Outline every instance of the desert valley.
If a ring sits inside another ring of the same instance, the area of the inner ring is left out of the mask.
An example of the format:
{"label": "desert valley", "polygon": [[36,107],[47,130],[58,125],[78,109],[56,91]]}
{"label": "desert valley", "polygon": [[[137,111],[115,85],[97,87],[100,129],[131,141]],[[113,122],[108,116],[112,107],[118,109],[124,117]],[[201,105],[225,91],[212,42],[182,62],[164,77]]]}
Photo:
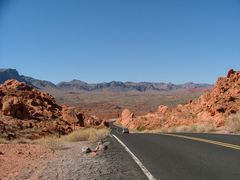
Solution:
{"label": "desert valley", "polygon": [[[217,81],[215,85],[187,83],[183,85],[178,85],[162,83],[127,83],[115,82],[92,85],[76,80],[66,83],[62,83],[55,85],[47,81],[43,81],[19,75],[17,71],[12,69],[0,69],[0,76],[1,83],[0,88],[0,112],[1,116],[0,123],[1,142],[0,149],[1,167],[0,176],[6,176],[6,179],[23,177],[22,170],[30,165],[28,161],[44,162],[56,155],[50,151],[65,148],[61,139],[65,139],[66,143],[78,141],[89,140],[94,143],[96,141],[107,137],[108,119],[117,119],[116,124],[123,127],[128,127],[132,133],[172,133],[176,132],[191,133],[239,133],[240,129],[240,117],[239,113],[240,101],[240,72],[230,69],[226,77],[220,77]],[[13,157],[18,159],[15,165],[9,163]],[[27,176],[40,178],[40,176],[28,172]],[[24,151],[29,152],[26,156]],[[94,132],[83,132],[89,130]],[[44,158],[39,160],[39,156]]]}
{"label": "desert valley", "polygon": [[118,1],[108,0],[0,0],[0,180],[240,180],[240,22],[240,0],[202,0],[198,1],[188,0],[157,0],[153,1],[139,0],[122,0]]}

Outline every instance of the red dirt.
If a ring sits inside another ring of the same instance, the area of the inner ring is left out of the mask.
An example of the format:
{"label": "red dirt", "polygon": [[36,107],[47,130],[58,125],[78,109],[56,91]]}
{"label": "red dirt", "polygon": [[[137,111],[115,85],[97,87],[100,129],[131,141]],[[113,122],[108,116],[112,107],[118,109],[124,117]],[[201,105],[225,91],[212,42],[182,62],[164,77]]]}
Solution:
{"label": "red dirt", "polygon": [[36,166],[43,161],[47,159],[50,160],[54,156],[52,152],[50,150],[43,147],[39,145],[29,144],[0,144],[0,179],[9,179],[13,178],[18,175],[25,169],[29,167]]}

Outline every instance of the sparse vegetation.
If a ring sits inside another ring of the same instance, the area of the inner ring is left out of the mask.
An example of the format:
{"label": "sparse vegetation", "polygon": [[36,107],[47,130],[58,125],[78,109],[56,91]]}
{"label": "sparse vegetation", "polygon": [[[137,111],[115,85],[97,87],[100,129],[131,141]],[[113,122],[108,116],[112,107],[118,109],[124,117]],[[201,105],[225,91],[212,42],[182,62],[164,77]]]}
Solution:
{"label": "sparse vegetation", "polygon": [[145,131],[147,129],[144,127],[141,127],[137,128],[137,131]]}
{"label": "sparse vegetation", "polygon": [[231,133],[235,133],[240,132],[240,112],[237,113],[230,116],[229,117],[225,124],[228,131],[233,132]]}
{"label": "sparse vegetation", "polygon": [[194,131],[194,132],[199,133],[206,133],[213,132],[216,128],[215,124],[210,122],[205,122],[207,123],[197,124],[193,125]]}
{"label": "sparse vegetation", "polygon": [[196,124],[188,126],[187,125],[183,125],[175,127],[167,128],[162,128],[151,130],[145,130],[140,132],[145,133],[206,133],[213,132],[216,128],[214,124],[215,123],[207,122],[206,123]]}
{"label": "sparse vegetation", "polygon": [[20,139],[16,139],[12,141],[11,142],[11,143],[16,144],[30,144],[34,143],[34,141],[26,138],[18,138]]}
{"label": "sparse vegetation", "polygon": [[67,135],[60,137],[53,135],[44,137],[40,139],[35,141],[25,138],[21,138],[10,141],[3,138],[0,138],[0,144],[32,144],[36,143],[41,145],[47,148],[54,150],[58,150],[66,148],[66,142],[71,142],[86,141],[95,142],[108,136],[109,134],[109,130],[107,129],[86,128],[85,128],[84,129],[80,129],[73,132]]}
{"label": "sparse vegetation", "polygon": [[168,132],[173,133],[182,133],[180,132],[185,133],[208,133],[214,131],[216,128],[214,124],[210,122],[205,122],[207,123],[196,124],[189,126],[185,125],[174,127],[169,129]]}
{"label": "sparse vegetation", "polygon": [[81,129],[73,132],[70,134],[63,137],[61,138],[64,140],[70,142],[84,141],[88,141],[95,142],[108,136],[109,134],[109,130],[107,129],[102,129],[88,128],[84,128],[86,129]]}
{"label": "sparse vegetation", "polygon": [[183,126],[179,126],[175,128],[175,130],[177,133],[182,132],[189,133],[193,132],[195,128],[192,127],[194,126],[190,126],[182,125]]}
{"label": "sparse vegetation", "polygon": [[66,148],[66,142],[71,142],[86,141],[95,142],[108,136],[109,135],[109,131],[110,130],[106,129],[86,128],[84,129],[80,129],[73,132],[67,135],[61,137],[53,136],[44,137],[44,138],[38,140],[37,143],[46,147],[53,150],[60,150]]}
{"label": "sparse vegetation", "polygon": [[9,142],[9,141],[3,138],[0,138],[0,144],[8,144]]}
{"label": "sparse vegetation", "polygon": [[47,148],[54,150],[60,150],[65,148],[65,144],[62,140],[62,139],[56,136],[49,136],[47,137],[42,138],[38,140],[37,139],[37,143]]}
{"label": "sparse vegetation", "polygon": [[33,144],[34,142],[35,141],[25,138],[20,138],[12,140],[8,140],[4,138],[0,138],[0,144]]}
{"label": "sparse vegetation", "polygon": [[155,134],[160,133],[167,133],[168,132],[168,128],[157,128],[159,129],[145,130],[140,132],[145,133],[157,133]]}

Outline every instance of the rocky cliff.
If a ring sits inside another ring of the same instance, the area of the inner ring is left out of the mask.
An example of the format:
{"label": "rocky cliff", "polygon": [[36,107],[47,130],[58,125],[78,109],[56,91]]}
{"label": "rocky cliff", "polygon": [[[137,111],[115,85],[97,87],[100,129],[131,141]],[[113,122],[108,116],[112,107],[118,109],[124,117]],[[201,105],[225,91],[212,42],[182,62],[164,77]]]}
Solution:
{"label": "rocky cliff", "polygon": [[156,112],[147,114],[148,115],[134,117],[134,114],[125,109],[123,112],[121,118],[118,119],[118,122],[125,126],[134,129],[139,129],[144,128],[151,129],[165,127],[167,128],[182,125],[190,125],[198,123],[208,122],[212,122],[218,127],[224,126],[226,119],[231,115],[237,113],[240,109],[240,72],[238,71],[230,70],[227,75],[227,77],[221,77],[217,80],[216,84],[212,89],[200,96],[197,100],[191,101],[185,104],[181,104],[176,107],[172,108],[165,106],[161,105]]}
{"label": "rocky cliff", "polygon": [[58,133],[59,134],[66,134],[70,132],[74,129],[82,127],[97,126],[102,125],[102,121],[95,117],[86,115],[80,112],[76,111],[76,109],[72,107],[62,106],[58,105],[55,100],[50,94],[41,92],[31,86],[19,81],[15,80],[7,80],[4,84],[0,85],[0,136],[7,137],[10,135],[8,133],[17,135],[18,133],[27,129],[34,130],[33,136],[35,137],[40,136],[46,134]]}

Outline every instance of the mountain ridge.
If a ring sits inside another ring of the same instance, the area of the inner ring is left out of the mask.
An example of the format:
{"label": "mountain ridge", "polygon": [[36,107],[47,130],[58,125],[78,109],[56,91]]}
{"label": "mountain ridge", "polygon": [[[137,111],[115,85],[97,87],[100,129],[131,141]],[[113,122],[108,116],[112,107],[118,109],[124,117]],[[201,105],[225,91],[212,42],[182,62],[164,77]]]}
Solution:
{"label": "mountain ridge", "polygon": [[45,90],[50,88],[51,89],[63,90],[70,91],[85,91],[89,92],[96,91],[102,91],[119,92],[138,91],[136,92],[157,91],[157,92],[164,91],[170,91],[182,89],[207,89],[212,87],[212,85],[211,84],[203,83],[197,83],[189,82],[182,84],[174,84],[170,82],[169,83],[159,82],[126,82],[116,81],[97,83],[88,83],[81,80],[73,79],[72,81],[68,81],[68,82],[63,81],[57,84],[55,84],[49,81],[36,79],[28,76],[20,75],[16,69],[13,69],[9,68],[7,69],[0,69],[0,84],[4,83],[4,81],[11,79],[15,79],[19,81],[24,82],[37,88]]}

